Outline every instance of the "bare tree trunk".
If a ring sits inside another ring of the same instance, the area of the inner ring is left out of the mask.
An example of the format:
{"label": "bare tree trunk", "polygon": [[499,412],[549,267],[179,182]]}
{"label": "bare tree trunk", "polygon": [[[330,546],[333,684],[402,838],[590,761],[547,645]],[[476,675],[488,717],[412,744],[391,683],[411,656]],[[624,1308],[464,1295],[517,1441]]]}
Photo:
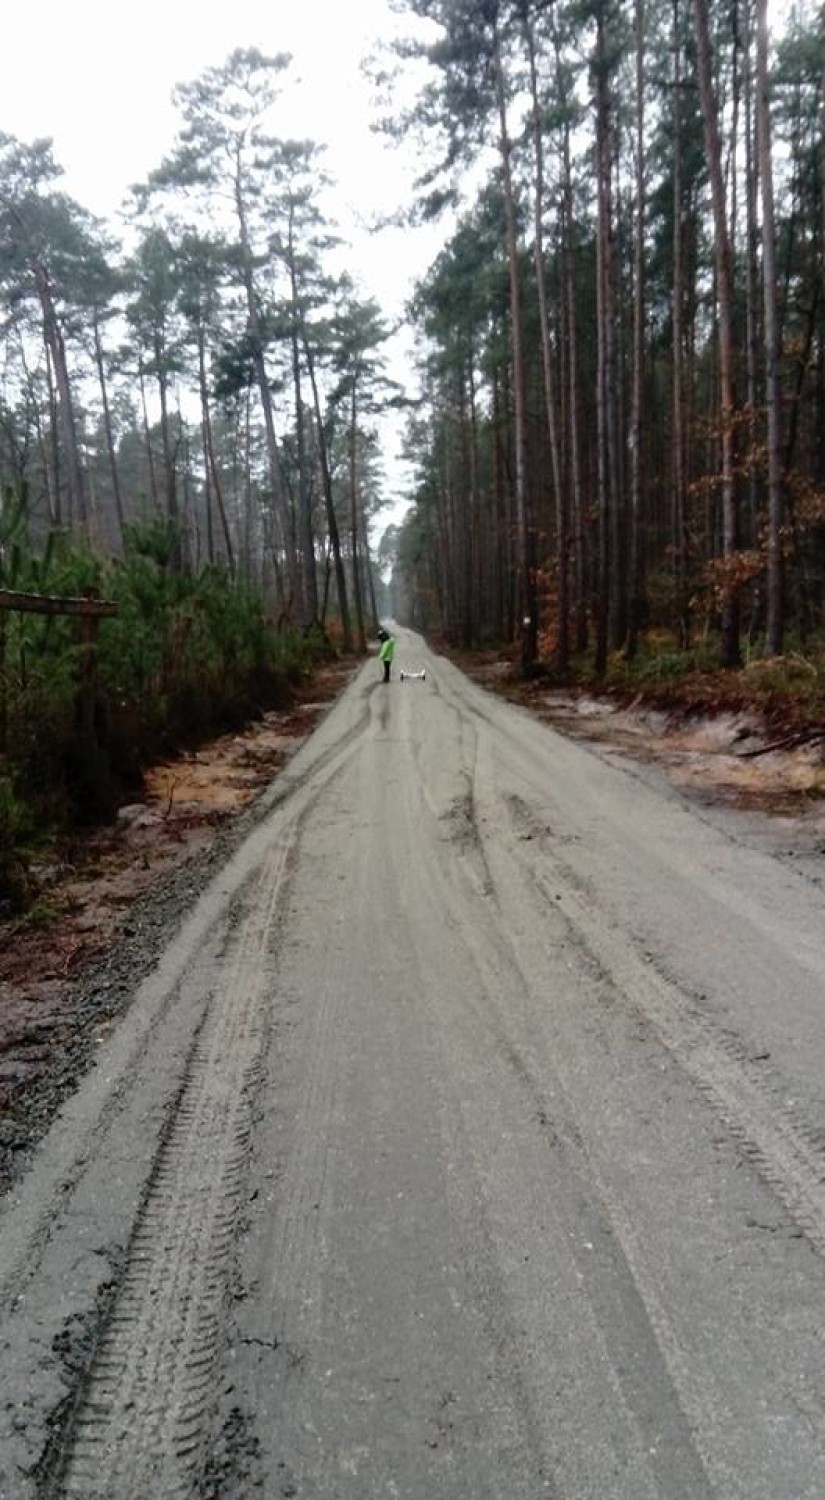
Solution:
{"label": "bare tree trunk", "polygon": [[[723,554],[726,561],[732,562],[738,549],[738,518],[735,487],[734,456],[734,425],[735,403],[733,361],[733,289],[732,262],[721,154],[717,104],[713,81],[707,0],[693,0],[696,28],[698,80],[713,207],[719,330],[718,342],[721,439]],[[739,600],[733,581],[726,580],[722,620],[722,662],[728,668],[738,667],[741,661],[739,637]]]}
{"label": "bare tree trunk", "polygon": [[176,407],[177,427],[177,436],[173,451],[176,467],[179,453],[183,449],[182,480],[183,503],[181,514],[181,536],[186,536],[187,542],[185,557],[181,544],[181,566],[192,567],[192,538],[195,545],[196,568],[200,566],[201,540],[198,519],[192,503],[189,441],[184,431],[182,415],[178,403]]}
{"label": "bare tree trunk", "polygon": [[278,606],[280,613],[289,613],[291,602],[286,600],[282,570],[278,551],[286,558],[288,576],[293,580],[295,559],[288,554],[288,536],[286,494],[275,427],[271,394],[264,355],[263,332],[254,279],[252,248],[250,244],[243,194],[239,142],[237,149],[234,180],[235,202],[240,234],[242,273],[246,297],[248,326],[251,337],[252,356],[265,427],[275,536],[272,559]]}
{"label": "bare tree trunk", "polygon": [[371,635],[378,628],[378,614],[375,590],[374,571],[369,542],[369,532],[366,517],[362,516],[362,533],[361,537],[366,576],[367,589],[369,600],[371,616]]}
{"label": "bare tree trunk", "polygon": [[196,332],[198,357],[198,379],[201,413],[201,439],[204,481],[204,491],[207,538],[207,557],[210,568],[215,565],[215,540],[214,536],[212,478],[210,464],[210,443],[208,394],[206,376],[204,338],[202,327],[199,321]]}
{"label": "bare tree trunk", "polygon": [[485,510],[479,484],[478,421],[477,398],[473,352],[468,361],[469,446],[470,493],[472,512],[476,520],[475,542],[472,561],[471,586],[475,611],[474,618],[476,631],[480,624],[489,634],[492,622],[488,614],[493,592],[486,589],[482,580],[482,557],[488,549],[485,534]]}
{"label": "bare tree trunk", "polygon": [[206,419],[203,401],[203,395],[201,391],[201,427],[205,509],[207,540],[207,560],[210,567],[215,567],[215,550],[214,525],[212,511],[212,489],[207,444]]}
{"label": "bare tree trunk", "polygon": [[575,650],[580,653],[587,649],[588,623],[585,572],[584,522],[579,436],[578,323],[576,309],[575,282],[574,203],[570,142],[569,88],[564,75],[560,37],[552,9],[550,18],[555,67],[557,100],[563,113],[562,147],[563,177],[562,199],[563,207],[562,257],[567,340],[567,468],[572,496],[574,611],[574,630]]}
{"label": "bare tree trunk", "polygon": [[342,629],[342,645],[345,652],[352,651],[352,637],[345,574],[341,552],[338,525],[335,512],[331,470],[326,436],[312,354],[304,333],[303,340],[304,352],[313,398],[322,475],[327,528],[332,549]]}
{"label": "bare tree trunk", "polygon": [[213,561],[214,542],[211,518],[211,502],[214,497],[222,529],[229,571],[234,575],[235,569],[234,549],[215,450],[209,395],[206,362],[205,334],[203,327],[199,325],[197,334],[198,356],[198,374],[201,410],[202,433],[205,465],[207,510],[209,516],[210,560]]}
{"label": "bare tree trunk", "polygon": [[177,452],[171,438],[168,405],[168,380],[164,340],[160,328],[154,330],[153,347],[160,408],[161,441],[163,453],[164,483],[166,502],[166,515],[173,533],[172,548],[172,566],[178,572],[183,566],[181,521],[177,489]]}
{"label": "bare tree trunk", "polygon": [[145,384],[145,372],[141,358],[139,362],[138,371],[145,444],[146,448],[150,485],[150,492],[153,505],[155,509],[159,509],[159,498],[157,485],[153,450],[151,440]]}
{"label": "bare tree trunk", "polygon": [[125,525],[125,520],[121,488],[114,443],[113,431],[106,379],[98,310],[95,308],[93,314],[93,326],[95,361],[101,393],[104,421],[104,427],[109,464],[119,529],[122,542]]}
{"label": "bare tree trunk", "polygon": [[[816,483],[825,484],[825,296],[821,300],[823,313],[821,325],[820,350],[819,411],[818,433],[819,439],[816,461]],[[821,142],[819,155],[820,165],[820,208],[821,222],[819,227],[820,239],[819,249],[820,267],[820,287],[825,283],[825,66],[823,66],[820,90],[820,126]]]}
{"label": "bare tree trunk", "polygon": [[687,532],[686,519],[687,489],[685,459],[685,382],[684,365],[685,347],[684,324],[684,243],[685,233],[682,176],[682,91],[679,0],[673,0],[674,68],[673,114],[674,160],[673,193],[673,279],[672,302],[672,529],[674,564],[674,591],[681,646],[686,647],[689,640],[689,614],[687,600]]}
{"label": "bare tree trunk", "polygon": [[497,617],[499,638],[509,641],[514,639],[514,624],[510,593],[508,585],[512,572],[511,559],[512,543],[507,504],[507,488],[505,468],[503,401],[498,379],[494,377],[493,384],[494,486],[497,569]]}
{"label": "bare tree trunk", "polygon": [[46,349],[46,361],[47,383],[53,452],[50,458],[42,421],[40,403],[38,399],[33,377],[27,362],[24,338],[21,334],[19,342],[22,366],[33,413],[38,446],[43,470],[50,525],[55,528],[61,526],[61,514],[59,490],[59,473],[52,471],[52,464],[58,461],[55,440],[54,406],[50,360]]}
{"label": "bare tree trunk", "polygon": [[597,635],[594,665],[597,676],[605,675],[607,661],[610,579],[610,545],[611,539],[610,508],[609,398],[608,378],[609,360],[609,216],[610,210],[609,185],[611,161],[603,12],[600,8],[597,18],[597,110],[596,133],[597,169],[597,262],[596,266],[597,344],[598,540],[597,597]]}
{"label": "bare tree trunk", "polygon": [[288,260],[292,309],[291,343],[298,469],[298,531],[300,542],[302,597],[302,617],[305,628],[311,625],[318,619],[318,594],[309,479],[307,461],[301,381],[299,334],[301,321],[294,241],[293,205],[290,204],[288,240]]}
{"label": "bare tree trunk", "polygon": [[361,583],[359,568],[359,539],[357,439],[357,375],[353,375],[351,391],[350,425],[349,432],[349,488],[353,597],[358,647],[362,654],[366,654],[366,643]]}
{"label": "bare tree trunk", "polygon": [[[759,232],[757,216],[758,176],[758,155],[754,147],[753,73],[752,58],[752,20],[749,0],[745,0],[744,89],[746,162],[746,275],[745,279],[746,365],[746,400],[748,412],[748,503],[749,545],[755,547],[758,543],[758,485],[755,459],[759,440],[757,418],[757,344],[758,250]],[[752,583],[750,635],[754,635],[761,616],[761,581],[757,579]]]}
{"label": "bare tree trunk", "polygon": [[253,520],[251,466],[251,391],[247,391],[243,417],[243,488],[244,498],[246,574],[248,583],[252,584],[254,575],[252,563],[253,553]]}
{"label": "bare tree trunk", "polygon": [[557,410],[557,399],[547,295],[543,229],[543,214],[545,191],[542,111],[539,96],[534,35],[525,7],[522,20],[529,61],[535,170],[534,213],[534,252],[539,312],[547,426],[555,507],[558,590],[558,619],[556,649],[556,668],[561,675],[566,675],[569,668],[569,590],[567,505],[562,482]]}
{"label": "bare tree trunk", "polygon": [[528,673],[538,658],[538,599],[536,581],[535,537],[527,490],[526,465],[526,408],[522,318],[516,213],[511,166],[512,145],[508,131],[505,84],[499,33],[495,27],[493,60],[499,121],[499,144],[505,217],[510,293],[510,324],[513,371],[515,496],[519,559],[519,603],[523,669]]}
{"label": "bare tree trunk", "polygon": [[629,658],[635,655],[643,608],[642,560],[641,535],[644,481],[643,425],[643,409],[645,378],[645,254],[644,237],[646,214],[644,135],[645,113],[644,84],[645,40],[645,0],[636,0],[634,21],[635,39],[635,147],[636,221],[634,243],[633,374],[630,433],[631,472],[630,477],[629,591],[630,599],[626,652]]}
{"label": "bare tree trunk", "polygon": [[588,648],[588,614],[587,610],[583,499],[579,425],[579,392],[578,321],[576,308],[572,178],[570,165],[569,138],[566,142],[565,184],[565,266],[568,348],[568,364],[569,460],[573,505],[573,543],[575,598],[575,649],[581,653]]}
{"label": "bare tree trunk", "polygon": [[47,344],[45,350],[45,362],[48,396],[50,433],[50,451],[54,498],[55,498],[54,522],[60,529],[64,525],[65,517],[62,492],[63,484],[60,444],[59,400],[56,388],[51,352]]}
{"label": "bare tree trunk", "polygon": [[40,260],[36,260],[32,268],[42,313],[44,337],[51,359],[57,389],[59,422],[66,460],[68,488],[68,525],[76,524],[85,530],[87,522],[84,478],[79,449],[64,340],[54,304],[49,276],[46,267]]}
{"label": "bare tree trunk", "polygon": [[611,575],[608,596],[609,641],[614,650],[624,646],[627,629],[627,588],[626,521],[619,426],[620,368],[618,349],[616,240],[614,206],[614,173],[618,183],[618,171],[615,162],[618,140],[615,124],[615,104],[610,84],[606,26],[603,25],[602,46],[604,137],[604,173],[602,186],[604,197],[604,242],[603,246],[605,373],[604,395],[606,410],[608,520],[610,532],[608,563]]}
{"label": "bare tree trunk", "polygon": [[762,237],[766,397],[768,437],[768,549],[767,619],[765,651],[768,657],[781,654],[783,642],[783,603],[782,542],[783,508],[781,462],[779,359],[776,294],[777,265],[772,160],[772,139],[769,90],[767,0],[756,0],[757,50],[757,125],[762,205]]}

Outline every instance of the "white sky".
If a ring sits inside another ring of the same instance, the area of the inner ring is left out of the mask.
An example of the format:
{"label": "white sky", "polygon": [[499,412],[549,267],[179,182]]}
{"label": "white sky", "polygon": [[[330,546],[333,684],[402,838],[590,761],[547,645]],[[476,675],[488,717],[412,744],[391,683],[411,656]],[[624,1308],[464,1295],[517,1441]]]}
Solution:
{"label": "white sky", "polygon": [[[443,230],[389,229],[371,233],[364,227],[377,215],[410,203],[415,162],[411,150],[400,152],[370,132],[371,105],[369,84],[358,74],[360,61],[378,39],[399,33],[387,0],[144,0],[130,7],[108,0],[17,0],[4,13],[4,44],[0,54],[0,128],[24,140],[52,136],[55,158],[66,170],[65,187],[85,208],[113,219],[131,184],[144,179],[171,146],[179,122],[170,98],[173,87],[224,61],[235,47],[258,46],[264,53],[292,52],[294,61],[274,125],[278,133],[328,143],[327,168],[339,185],[336,211],[343,236],[354,243],[350,270],[366,294],[375,296],[391,318],[400,315],[415,276],[424,271],[443,241]],[[406,479],[395,452],[401,429],[396,421],[384,436],[388,491],[403,488]],[[396,340],[390,373],[403,381],[407,344]],[[398,519],[397,505],[385,518]]]}

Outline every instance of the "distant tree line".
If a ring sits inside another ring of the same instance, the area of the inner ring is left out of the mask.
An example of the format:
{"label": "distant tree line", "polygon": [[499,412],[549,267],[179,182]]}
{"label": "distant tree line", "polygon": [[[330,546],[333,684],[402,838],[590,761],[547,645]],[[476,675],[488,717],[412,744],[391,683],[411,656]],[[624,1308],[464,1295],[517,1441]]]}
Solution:
{"label": "distant tree line", "polygon": [[634,656],[644,630],[657,626],[686,647],[700,632],[717,640],[722,664],[736,667],[746,643],[769,656],[823,628],[825,609],[825,10],[797,5],[772,43],[765,0],[406,0],[406,11],[426,26],[403,54],[428,68],[415,105],[390,127],[429,139],[435,163],[418,185],[425,212],[456,201],[456,184],[470,167],[482,185],[413,298],[425,397],[409,428],[408,449],[417,473],[414,508],[393,540],[398,611],[422,628],[440,628],[455,642],[519,641],[527,669],[542,655],[566,672],[572,654],[591,651],[594,670],[604,672],[611,651]]}
{"label": "distant tree line", "polygon": [[125,534],[134,523],[160,517],[172,525],[174,568],[189,575],[214,566],[271,602],[272,613],[285,627],[326,630],[333,616],[344,648],[363,647],[374,609],[368,524],[382,500],[374,415],[394,394],[383,372],[382,348],[389,333],[373,300],[358,295],[351,277],[332,271],[335,236],[321,209],[325,179],[317,145],[275,135],[271,121],[289,58],[242,49],[175,92],[181,127],[170,155],[132,194],[119,237],[64,192],[50,140],[25,143],[0,133],[0,492],[8,509],[26,497],[26,542],[36,548],[58,534],[102,554],[123,556]]}

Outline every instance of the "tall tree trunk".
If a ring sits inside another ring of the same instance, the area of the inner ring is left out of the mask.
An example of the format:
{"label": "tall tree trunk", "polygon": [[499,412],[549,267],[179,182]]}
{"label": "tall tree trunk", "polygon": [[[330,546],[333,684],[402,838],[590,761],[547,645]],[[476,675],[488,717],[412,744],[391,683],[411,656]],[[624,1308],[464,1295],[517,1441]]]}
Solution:
{"label": "tall tree trunk", "polygon": [[252,555],[261,553],[259,548],[255,547],[254,524],[252,500],[251,455],[251,413],[252,401],[251,390],[247,390],[243,413],[243,484],[245,527],[245,542],[247,581],[251,584],[254,578]]}
{"label": "tall tree trunk", "polygon": [[242,274],[246,299],[247,321],[251,340],[253,365],[264,419],[275,541],[272,558],[278,608],[281,614],[289,614],[292,600],[287,601],[279,552],[285,558],[290,582],[294,582],[295,559],[289,555],[287,504],[286,493],[275,426],[272,399],[266,367],[262,323],[259,309],[253,269],[254,263],[248,229],[244,199],[239,143],[237,147],[234,178],[235,205],[239,227]]}
{"label": "tall tree trunk", "polygon": [[145,383],[145,370],[141,357],[138,366],[138,374],[145,447],[146,449],[150,492],[154,509],[160,509],[153,449],[151,439]]}
{"label": "tall tree trunk", "polygon": [[608,597],[609,639],[614,651],[624,646],[627,629],[627,542],[619,415],[620,391],[620,367],[618,350],[616,237],[614,207],[614,177],[618,183],[618,136],[615,127],[615,104],[610,81],[605,7],[602,34],[602,59],[604,78],[604,173],[602,185],[604,197],[604,242],[603,246],[605,373],[604,395],[606,410],[608,519],[610,531],[609,554],[610,583]]}
{"label": "tall tree trunk", "polygon": [[[207,560],[210,567],[215,567],[215,546],[211,479],[207,445],[206,418],[203,400],[203,394],[201,390],[201,427],[205,509],[207,540]],[[198,558],[198,570],[201,565]]]}
{"label": "tall tree trunk", "polygon": [[[698,81],[712,199],[715,236],[715,261],[718,309],[719,398],[721,429],[721,461],[723,556],[731,564],[738,549],[738,522],[734,462],[734,426],[735,404],[733,354],[733,290],[732,261],[718,121],[718,110],[713,77],[707,0],[693,0],[696,28]],[[737,590],[732,580],[727,578],[722,616],[722,659],[724,667],[735,668],[741,664],[739,634],[739,604]]]}
{"label": "tall tree trunk", "polygon": [[497,638],[510,642],[514,637],[514,624],[509,583],[511,576],[511,549],[512,539],[508,516],[503,403],[499,379],[494,376],[492,396],[493,410],[494,474],[494,500],[497,579],[496,605],[497,623]]}
{"label": "tall tree trunk", "polygon": [[756,0],[757,52],[757,127],[762,207],[762,230],[765,366],[768,450],[768,542],[766,656],[781,654],[783,643],[782,527],[783,523],[779,362],[776,292],[777,265],[772,160],[772,138],[769,89],[767,0]]}
{"label": "tall tree trunk", "polygon": [[359,497],[357,451],[357,374],[352,375],[349,438],[349,487],[353,598],[358,648],[362,654],[366,654],[366,642],[360,572],[359,567],[359,512],[358,501]]}
{"label": "tall tree trunk", "polygon": [[345,652],[352,651],[352,635],[347,593],[346,579],[341,552],[339,530],[335,512],[331,469],[313,357],[305,333],[302,328],[304,355],[312,391],[322,476],[327,527],[332,549],[342,631],[342,645]]}
{"label": "tall tree trunk", "polygon": [[643,608],[642,559],[641,536],[644,482],[643,409],[645,378],[645,248],[644,241],[646,213],[644,135],[645,113],[644,78],[645,0],[636,0],[634,20],[635,40],[635,156],[636,218],[634,242],[633,368],[630,445],[631,455],[630,495],[629,574],[630,604],[626,650],[629,658],[635,655]]}
{"label": "tall tree trunk", "polygon": [[568,355],[568,383],[569,461],[573,506],[573,544],[575,599],[574,615],[576,652],[583,653],[588,646],[588,619],[584,528],[584,511],[581,463],[579,417],[580,413],[578,327],[575,280],[575,258],[572,176],[570,157],[569,132],[565,126],[565,227],[564,269],[566,288]]}
{"label": "tall tree trunk", "polygon": [[361,536],[362,552],[365,563],[365,571],[371,618],[371,635],[378,627],[378,615],[373,565],[369,542],[369,534],[366,517],[362,516],[362,532]]}
{"label": "tall tree trunk", "polygon": [[98,309],[93,310],[93,327],[95,360],[100,388],[104,421],[104,429],[115,505],[121,542],[124,534],[125,520],[121,487],[114,442],[111,414],[106,378]]}
{"label": "tall tree trunk", "polygon": [[607,665],[609,606],[611,574],[610,561],[611,525],[609,407],[610,394],[608,382],[609,360],[609,233],[611,156],[607,90],[607,75],[603,9],[600,7],[597,17],[597,51],[596,62],[597,84],[596,113],[597,227],[596,290],[597,348],[598,542],[597,591],[597,633],[594,666],[597,676],[603,676]]}
{"label": "tall tree trunk", "polygon": [[298,476],[298,528],[301,562],[301,603],[303,624],[306,629],[318,620],[318,598],[316,565],[308,468],[301,379],[299,330],[301,321],[294,240],[294,205],[290,204],[288,238],[288,262],[292,311],[292,319],[290,332],[295,412]]}
{"label": "tall tree trunk", "polygon": [[[744,31],[744,76],[746,219],[745,336],[746,395],[749,456],[748,466],[748,546],[757,547],[759,538],[758,487],[756,456],[759,440],[757,416],[757,348],[758,254],[759,232],[757,210],[758,182],[758,152],[755,148],[752,47],[752,14],[750,0],[745,0]],[[762,594],[761,579],[755,579],[751,587],[751,608],[750,637],[754,637],[762,616]]]}
{"label": "tall tree trunk", "polygon": [[567,504],[562,482],[557,410],[557,398],[547,293],[543,223],[545,185],[542,111],[539,96],[534,33],[525,7],[522,19],[529,62],[535,175],[534,202],[534,253],[539,313],[547,427],[555,510],[558,590],[558,617],[556,651],[556,668],[565,677],[569,668],[569,585]]}
{"label": "tall tree trunk", "polygon": [[[215,449],[209,394],[206,361],[205,329],[199,322],[197,333],[199,391],[200,395],[202,434],[205,465],[207,511],[211,518],[211,503],[214,498],[220,520],[229,571],[234,575],[235,569],[234,548],[227,514],[224,494]],[[209,534],[212,538],[212,527],[210,522]]]}
{"label": "tall tree trunk", "polygon": [[674,566],[674,598],[681,646],[688,646],[690,624],[687,594],[687,500],[685,410],[685,342],[684,325],[685,291],[684,284],[685,216],[682,179],[682,105],[683,84],[681,66],[680,27],[680,0],[673,0],[674,68],[673,109],[674,164],[673,187],[673,266],[672,321],[672,531]]}
{"label": "tall tree trunk", "polygon": [[[821,296],[821,309],[818,398],[819,413],[815,479],[818,484],[825,484],[825,296]],[[819,206],[820,210],[819,241],[819,286],[825,285],[825,65],[823,65],[820,88]]]}
{"label": "tall tree trunk", "polygon": [[76,524],[85,530],[87,521],[84,478],[80,455],[63,334],[54,304],[48,271],[42,261],[36,259],[32,267],[42,314],[44,339],[50,355],[57,389],[59,422],[65,455],[68,490],[68,511],[67,520],[70,527]]}
{"label": "tall tree trunk", "polygon": [[[44,431],[40,405],[33,376],[28,365],[24,339],[21,333],[19,341],[19,349],[26,387],[31,405],[43,471],[50,526],[57,529],[61,524],[61,514],[59,488],[59,473],[53,470],[53,464],[58,462],[55,439],[56,429],[50,358],[46,349],[46,369],[49,404],[50,430],[54,447],[50,456]],[[25,469],[21,464],[21,480]]]}
{"label": "tall tree trunk", "polygon": [[576,651],[582,654],[588,647],[588,621],[584,531],[584,516],[579,435],[579,360],[575,278],[576,260],[574,203],[571,156],[569,90],[564,73],[561,42],[554,12],[551,7],[550,24],[555,65],[556,95],[563,114],[562,141],[563,184],[562,188],[563,222],[562,230],[563,296],[566,314],[567,362],[567,423],[566,436],[567,458],[566,466],[572,497],[574,612],[574,638]]}
{"label": "tall tree trunk", "polygon": [[475,474],[472,447],[472,430],[470,389],[471,381],[462,365],[456,376],[460,453],[457,470],[454,462],[455,536],[456,553],[454,563],[459,601],[458,615],[461,645],[467,650],[472,646],[475,636],[476,604],[473,588],[473,529],[476,519],[476,497],[474,487]]}
{"label": "tall tree trunk", "polygon": [[512,145],[508,130],[505,81],[499,32],[495,26],[493,62],[499,122],[499,145],[505,218],[510,295],[510,327],[513,373],[515,498],[519,559],[519,608],[521,613],[522,666],[526,673],[531,670],[538,654],[538,604],[534,526],[527,491],[526,460],[526,402],[521,297],[516,210],[511,164]]}
{"label": "tall tree trunk", "polygon": [[476,527],[473,552],[471,576],[471,588],[474,605],[474,623],[476,632],[481,626],[489,634],[492,623],[487,612],[492,602],[492,591],[488,592],[482,582],[482,558],[486,547],[485,528],[485,506],[479,484],[478,411],[473,352],[471,352],[468,363],[469,445],[469,474],[471,505]]}
{"label": "tall tree trunk", "polygon": [[177,450],[171,439],[168,405],[168,377],[166,369],[165,343],[161,330],[156,327],[153,338],[153,348],[159,397],[161,436],[163,455],[165,494],[166,498],[166,515],[173,533],[172,556],[172,566],[177,571],[182,570],[183,560],[181,519],[177,490]]}

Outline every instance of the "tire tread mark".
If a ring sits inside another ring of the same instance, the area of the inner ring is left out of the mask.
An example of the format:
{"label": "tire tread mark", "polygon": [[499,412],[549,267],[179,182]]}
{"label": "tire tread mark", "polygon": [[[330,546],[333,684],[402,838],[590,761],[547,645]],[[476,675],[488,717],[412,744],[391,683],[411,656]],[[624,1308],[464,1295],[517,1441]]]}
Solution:
{"label": "tire tread mark", "polygon": [[[608,935],[600,939],[592,920],[593,903],[583,882],[550,845],[545,830],[536,825],[537,835],[528,843],[515,837],[511,850],[543,898],[565,919],[576,941],[610,982],[618,987],[627,1002],[648,1021],[663,1045],[711,1105],[730,1134],[817,1250],[825,1255],[825,1149],[820,1128],[812,1126],[795,1105],[780,1097],[780,1083],[763,1064],[753,1073],[749,1051],[739,1037],[712,1020],[680,982],[657,966],[650,956],[637,954],[632,936],[615,925],[602,903],[599,917]],[[505,798],[512,825],[521,829],[531,814],[520,798]]]}
{"label": "tire tread mark", "polygon": [[68,1437],[56,1493],[96,1500],[115,1494],[122,1500],[191,1495],[197,1482],[212,1401],[212,1388],[226,1312],[229,1277],[251,1129],[252,1105],[266,1032],[263,963],[295,848],[297,820],[292,821],[262,867],[253,905],[241,931],[226,985],[214,995],[196,1044],[176,1115],[162,1146],[133,1237],[121,1287],[90,1373],[88,1387]]}

